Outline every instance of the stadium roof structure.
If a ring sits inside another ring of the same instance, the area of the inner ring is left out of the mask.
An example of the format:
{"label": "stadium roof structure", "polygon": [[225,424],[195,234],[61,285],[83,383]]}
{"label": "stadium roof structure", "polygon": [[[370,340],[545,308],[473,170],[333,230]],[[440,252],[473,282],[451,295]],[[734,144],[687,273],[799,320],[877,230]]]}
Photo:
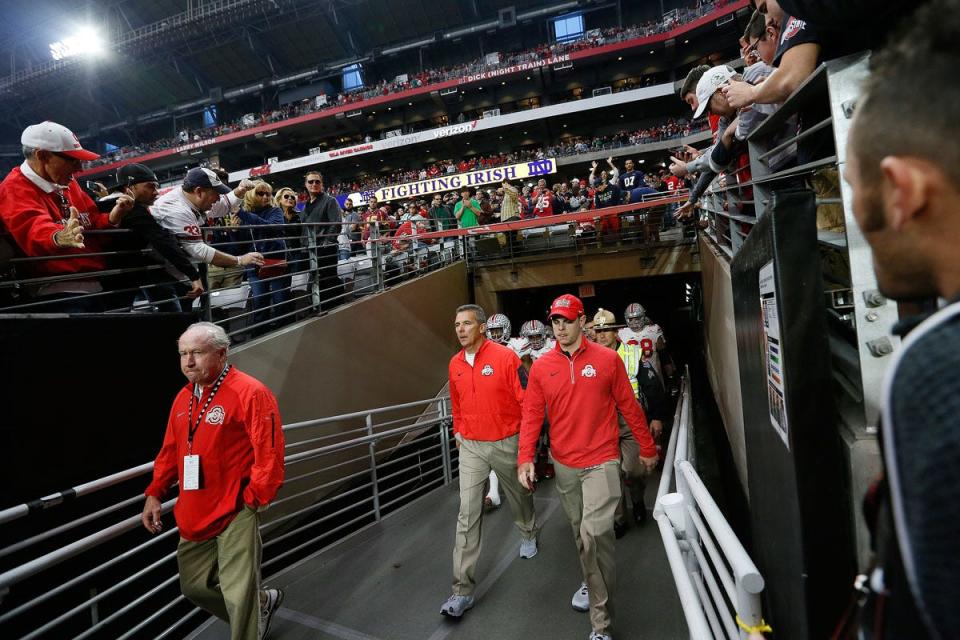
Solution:
{"label": "stadium roof structure", "polygon": [[[424,38],[440,39],[458,28],[466,34],[488,29],[503,8],[544,14],[574,9],[585,0],[543,2],[534,0],[47,0],[42,3],[21,2],[6,7],[0,28],[0,78],[0,124],[8,140],[28,123],[43,119],[59,121],[79,132],[98,123],[118,122],[153,112],[164,114],[173,105],[195,100],[198,106],[211,103],[221,90],[258,82],[290,78],[291,83],[313,74],[319,75],[368,56],[377,56]],[[105,55],[93,58],[78,56],[57,61],[50,57],[49,44],[68,36],[80,25],[93,25],[105,38]]]}

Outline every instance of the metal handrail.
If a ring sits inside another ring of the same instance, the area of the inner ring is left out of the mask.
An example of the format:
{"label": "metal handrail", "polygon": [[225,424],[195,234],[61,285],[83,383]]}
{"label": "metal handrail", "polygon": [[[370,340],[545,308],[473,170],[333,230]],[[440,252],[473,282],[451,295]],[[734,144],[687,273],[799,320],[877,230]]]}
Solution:
{"label": "metal handrail", "polygon": [[[370,495],[285,532],[267,541],[264,548],[274,548],[280,542],[349,513],[365,502],[373,502],[372,509],[323,533],[324,538],[334,535],[371,517],[378,521],[381,513],[427,488],[453,480],[449,470],[452,464],[447,413],[448,395],[440,394],[433,398],[288,425],[284,429],[328,423],[363,417],[366,425],[362,436],[285,456],[288,465],[309,456],[318,457],[360,447],[367,448],[368,454],[303,475],[323,474],[334,468],[368,464],[370,468],[343,475],[275,500],[274,505],[330,490],[371,474],[371,480],[261,524],[261,529],[271,528],[309,514],[352,495],[364,496],[372,491]],[[141,527],[141,516],[136,515],[117,522],[0,574],[0,596],[5,595],[15,585],[118,536]],[[174,535],[177,529],[173,528],[142,543],[0,615],[0,623],[6,622],[86,581],[97,574]],[[26,638],[37,637],[89,608],[167,562],[176,554],[170,553],[158,558],[110,587],[71,607],[27,634]],[[405,434],[437,431],[442,431],[427,437],[434,442],[416,452],[402,454],[380,462],[374,444],[383,441],[391,441]],[[157,581],[152,588],[105,617],[97,616],[98,621],[77,636],[86,637],[104,628],[122,615],[139,607],[175,580],[175,576]],[[150,463],[79,486],[92,490],[118,478],[136,478],[152,467]],[[407,418],[409,424],[395,427],[401,420],[392,419],[376,423],[373,416],[419,408],[426,405],[429,418],[424,421],[422,410]],[[73,526],[55,528],[18,544],[18,548],[47,539]],[[268,562],[275,563],[316,543],[316,537],[283,552]],[[420,474],[403,481],[403,475],[426,464],[431,474],[441,474],[428,481]],[[121,508],[115,505],[81,518],[85,523]],[[184,599],[178,597],[148,617],[152,621]],[[163,503],[161,512],[168,513],[176,502],[176,497]],[[142,623],[119,637],[130,637],[142,628]],[[125,506],[141,498],[137,497],[120,502]],[[380,425],[390,425],[389,429],[375,431]],[[430,404],[438,404],[439,410],[429,410]],[[378,467],[384,471],[378,479],[375,472]],[[384,503],[378,501],[381,495],[388,498]]]}
{"label": "metal handrail", "polygon": [[[684,379],[659,486],[653,515],[657,521],[691,636],[698,639],[722,638],[728,640],[746,636],[745,632],[738,630],[737,619],[750,628],[762,623],[761,593],[764,587],[763,577],[725,518],[691,463],[694,453],[691,396],[688,371]],[[670,493],[671,485],[675,486],[675,493]]]}

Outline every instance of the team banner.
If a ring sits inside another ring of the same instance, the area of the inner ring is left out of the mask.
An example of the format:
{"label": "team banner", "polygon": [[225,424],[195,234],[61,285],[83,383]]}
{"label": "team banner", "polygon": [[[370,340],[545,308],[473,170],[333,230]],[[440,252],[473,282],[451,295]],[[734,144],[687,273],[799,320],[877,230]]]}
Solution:
{"label": "team banner", "polygon": [[365,204],[372,194],[381,202],[409,198],[420,197],[439,192],[458,191],[462,189],[479,187],[484,185],[501,183],[505,180],[519,180],[538,177],[557,172],[557,163],[555,158],[546,158],[523,163],[457,174],[441,176],[421,181],[384,187],[372,192],[351,195],[351,199],[356,195],[360,200],[359,204]]}

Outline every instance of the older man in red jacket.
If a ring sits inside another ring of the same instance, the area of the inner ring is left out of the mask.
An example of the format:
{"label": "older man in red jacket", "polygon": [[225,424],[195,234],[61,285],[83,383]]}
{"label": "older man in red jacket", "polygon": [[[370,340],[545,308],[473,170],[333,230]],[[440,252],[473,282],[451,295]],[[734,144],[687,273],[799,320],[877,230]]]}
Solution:
{"label": "older man in red jacket", "polygon": [[227,364],[228,337],[222,328],[206,321],[191,325],[178,340],[181,369],[189,382],[174,399],[161,449],[154,463],[153,480],[145,492],[147,496],[142,516],[143,525],[153,534],[161,531],[161,499],[176,479],[181,487],[174,513],[181,537],[177,553],[182,593],[191,601],[230,624],[232,640],[258,640],[265,637],[271,620],[284,595],[280,589],[260,589],[261,540],[259,533],[260,512],[273,500],[284,479],[284,438],[276,398],[261,382]]}
{"label": "older man in red jacket", "polygon": [[474,605],[475,571],[480,552],[485,480],[493,469],[499,479],[521,535],[520,558],[531,558],[537,554],[537,525],[531,489],[522,487],[517,479],[516,470],[523,392],[519,378],[520,360],[511,349],[486,339],[486,313],[478,305],[463,305],[456,310],[455,327],[462,350],[450,360],[449,383],[455,434],[459,450],[460,502],[453,557],[453,595],[442,605],[441,614],[451,617],[459,617]]}
{"label": "older man in red jacket", "polygon": [[[84,161],[99,158],[97,154],[83,149],[77,137],[65,127],[51,121],[29,126],[22,133],[21,140],[25,161],[10,172],[0,185],[0,218],[24,257],[59,256],[64,258],[30,262],[22,268],[22,275],[29,277],[55,276],[99,271],[105,268],[104,257],[91,254],[101,250],[97,239],[84,239],[84,230],[111,228],[117,226],[125,214],[132,210],[134,200],[128,195],[120,196],[110,214],[101,213],[91,198],[83,192],[73,177]],[[39,312],[80,312],[101,310],[100,297],[83,297],[103,291],[97,276],[91,273],[90,277],[47,282],[31,289],[33,297],[46,303],[29,310]]]}
{"label": "older man in red jacket", "polygon": [[589,640],[611,640],[615,578],[613,514],[621,497],[619,462],[620,455],[617,410],[621,413],[640,447],[639,462],[649,472],[658,462],[656,447],[642,409],[637,401],[621,360],[615,351],[583,338],[585,321],[583,303],[573,295],[562,295],[552,303],[549,316],[557,343],[555,348],[539,358],[530,370],[524,401],[518,462],[518,478],[529,489],[535,480],[533,460],[545,413],[549,412],[551,449],[555,464],[556,481],[562,504],[573,529],[584,579],[572,600],[573,609],[590,612],[592,630]]}

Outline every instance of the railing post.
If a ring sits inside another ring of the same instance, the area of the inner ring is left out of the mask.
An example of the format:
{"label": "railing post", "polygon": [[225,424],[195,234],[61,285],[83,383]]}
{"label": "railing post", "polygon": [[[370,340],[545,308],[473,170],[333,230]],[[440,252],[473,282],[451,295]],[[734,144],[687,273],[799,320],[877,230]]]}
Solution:
{"label": "railing post", "polygon": [[381,292],[385,289],[385,275],[384,271],[385,267],[381,260],[382,252],[381,244],[379,240],[380,236],[378,223],[374,222],[371,226],[370,231],[370,239],[372,252],[372,258],[376,281],[376,291]]}
{"label": "railing post", "polygon": [[450,443],[449,434],[446,421],[447,417],[447,413],[446,404],[443,398],[438,399],[439,406],[440,424],[439,424],[442,453],[442,459],[444,478],[444,484],[450,484],[452,481],[452,463],[450,453]]}
{"label": "railing post", "polygon": [[309,259],[309,271],[312,275],[311,279],[311,304],[315,313],[319,313],[320,309],[320,274],[318,266],[317,245],[317,235],[315,226],[308,226],[306,230],[307,242],[307,248]]}
{"label": "railing post", "polygon": [[200,275],[201,282],[204,288],[204,292],[201,297],[201,313],[204,320],[210,322],[212,321],[212,311],[210,301],[210,293],[208,281],[208,268],[206,263],[201,263],[198,268]]}
{"label": "railing post", "polygon": [[[376,445],[374,441],[370,441],[368,446],[370,461],[370,474],[375,517],[378,523],[381,519],[380,502],[378,485],[378,481],[376,455]],[[368,413],[366,417],[366,429],[368,437],[373,435],[373,415]]]}

